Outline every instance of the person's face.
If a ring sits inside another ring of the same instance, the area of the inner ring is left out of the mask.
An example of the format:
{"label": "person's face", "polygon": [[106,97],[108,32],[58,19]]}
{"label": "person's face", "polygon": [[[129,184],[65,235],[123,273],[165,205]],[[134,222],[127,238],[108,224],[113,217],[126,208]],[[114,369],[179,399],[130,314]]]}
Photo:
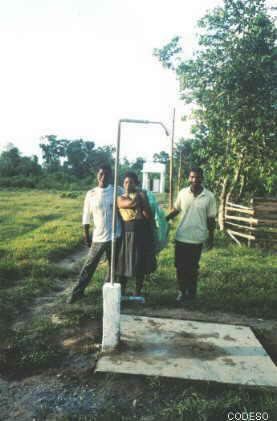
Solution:
{"label": "person's face", "polygon": [[97,174],[98,186],[102,188],[104,188],[108,186],[110,179],[110,175],[108,171],[100,168],[100,169]]}
{"label": "person's face", "polygon": [[199,188],[201,186],[202,182],[202,177],[199,173],[192,171],[191,171],[189,175],[189,182],[192,188],[195,189]]}
{"label": "person's face", "polygon": [[136,184],[134,180],[132,178],[126,177],[124,180],[123,187],[124,185],[124,189],[126,193],[135,192],[136,190]]}

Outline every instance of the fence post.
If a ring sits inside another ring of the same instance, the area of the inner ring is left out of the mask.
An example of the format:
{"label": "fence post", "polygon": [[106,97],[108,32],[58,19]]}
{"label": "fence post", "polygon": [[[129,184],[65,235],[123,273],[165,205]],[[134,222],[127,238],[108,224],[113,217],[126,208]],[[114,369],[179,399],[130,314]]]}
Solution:
{"label": "fence post", "polygon": [[[251,243],[252,245],[251,241],[252,241],[249,237],[248,239],[248,247],[251,248]],[[252,207],[254,211],[253,202],[253,199],[251,199],[250,203],[250,207]],[[253,226],[252,222],[249,223],[251,229]],[[250,234],[252,234],[252,231],[250,231]],[[255,216],[254,214],[253,217]]]}

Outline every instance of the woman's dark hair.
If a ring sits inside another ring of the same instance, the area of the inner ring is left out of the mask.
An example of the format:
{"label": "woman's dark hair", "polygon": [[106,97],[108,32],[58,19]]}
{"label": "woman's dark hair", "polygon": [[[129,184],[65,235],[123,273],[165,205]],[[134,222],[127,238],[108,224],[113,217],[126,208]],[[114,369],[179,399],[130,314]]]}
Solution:
{"label": "woman's dark hair", "polygon": [[203,171],[200,167],[196,166],[192,166],[189,171],[189,175],[191,172],[194,172],[201,176],[202,178],[203,176]]}
{"label": "woman's dark hair", "polygon": [[124,180],[126,178],[131,178],[137,186],[138,184],[139,186],[139,181],[138,177],[136,173],[131,171],[127,171],[124,176]]}

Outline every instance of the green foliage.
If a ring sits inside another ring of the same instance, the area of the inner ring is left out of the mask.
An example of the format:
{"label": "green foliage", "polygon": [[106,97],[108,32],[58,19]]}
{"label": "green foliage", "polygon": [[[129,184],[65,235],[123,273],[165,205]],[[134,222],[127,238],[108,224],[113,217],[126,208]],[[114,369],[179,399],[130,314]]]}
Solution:
{"label": "green foliage", "polygon": [[17,148],[12,146],[11,148],[7,150],[2,152],[0,156],[0,177],[10,177],[18,175],[21,177],[27,177],[31,175],[39,175],[41,172],[41,168],[38,162],[38,158],[35,156],[31,157],[22,157],[20,152]]}
{"label": "green foliage", "polygon": [[[220,191],[223,179],[228,178],[228,190],[242,194],[243,190],[253,193],[262,192],[275,193],[271,188],[277,185],[266,180],[272,179],[277,157],[277,150],[275,141],[276,127],[276,92],[277,69],[276,62],[276,47],[277,31],[265,8],[265,0],[225,0],[223,7],[217,7],[199,21],[200,34],[199,39],[199,46],[192,59],[183,60],[179,54],[179,65],[173,66],[180,80],[180,89],[184,100],[195,105],[193,115],[195,123],[192,133],[197,146],[196,151],[197,161],[205,165],[210,182]],[[164,49],[156,50],[155,54],[163,64],[176,63],[175,55],[181,52],[177,47],[178,39],[174,38]]]}
{"label": "green foliage", "polygon": [[112,146],[107,146],[95,148],[95,143],[91,141],[85,141],[81,139],[75,140],[59,139],[54,135],[47,135],[42,138],[43,141],[40,146],[43,152],[44,167],[48,173],[68,173],[78,178],[83,177],[87,177],[93,173],[95,177],[99,165],[108,164],[112,166],[114,149]]}
{"label": "green foliage", "polygon": [[177,54],[181,53],[182,49],[179,45],[180,37],[176,36],[178,37],[175,37],[167,44],[161,49],[159,49],[155,48],[153,52],[153,56],[158,57],[159,61],[160,60],[164,67],[171,69],[176,69],[176,66],[173,60]]}
{"label": "green foliage", "polygon": [[100,165],[107,164],[113,166],[113,158],[114,148],[111,146],[95,147],[95,143],[90,141],[59,139],[54,135],[43,136],[40,146],[43,153],[43,168],[39,165],[37,156],[29,157],[22,156],[19,150],[11,144],[8,150],[4,151],[0,156],[0,187],[13,188],[59,189],[80,190],[88,190],[95,181],[98,168]]}
{"label": "green foliage", "polygon": [[61,165],[61,158],[65,157],[68,144],[68,140],[64,139],[58,139],[56,135],[47,135],[42,137],[42,142],[40,146],[42,150],[44,163],[45,167],[49,172],[53,172],[58,170]]}

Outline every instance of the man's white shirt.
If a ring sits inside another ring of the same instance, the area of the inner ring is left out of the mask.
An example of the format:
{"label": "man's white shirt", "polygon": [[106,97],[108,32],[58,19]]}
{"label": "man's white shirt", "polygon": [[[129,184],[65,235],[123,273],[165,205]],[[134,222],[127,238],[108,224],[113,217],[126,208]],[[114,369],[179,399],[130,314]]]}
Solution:
{"label": "man's white shirt", "polygon": [[216,216],[217,211],[216,206],[216,202],[214,194],[208,190],[204,188],[200,194],[195,197],[191,191],[190,187],[188,187],[183,189],[179,192],[175,203],[174,208],[180,211],[180,223],[176,232],[176,240],[181,242],[195,244],[199,244],[205,242],[208,237],[208,232],[207,219]]}
{"label": "man's white shirt", "polygon": [[[83,211],[83,216],[82,221],[83,225],[91,224],[93,220],[93,233],[92,242],[104,242],[111,241],[112,237],[112,222],[113,200],[114,187],[111,185],[109,185],[105,188],[96,187],[87,192],[85,199]],[[118,216],[117,215],[116,236],[118,238],[121,234],[121,224]],[[119,186],[118,191],[119,195],[123,194],[123,189]]]}

